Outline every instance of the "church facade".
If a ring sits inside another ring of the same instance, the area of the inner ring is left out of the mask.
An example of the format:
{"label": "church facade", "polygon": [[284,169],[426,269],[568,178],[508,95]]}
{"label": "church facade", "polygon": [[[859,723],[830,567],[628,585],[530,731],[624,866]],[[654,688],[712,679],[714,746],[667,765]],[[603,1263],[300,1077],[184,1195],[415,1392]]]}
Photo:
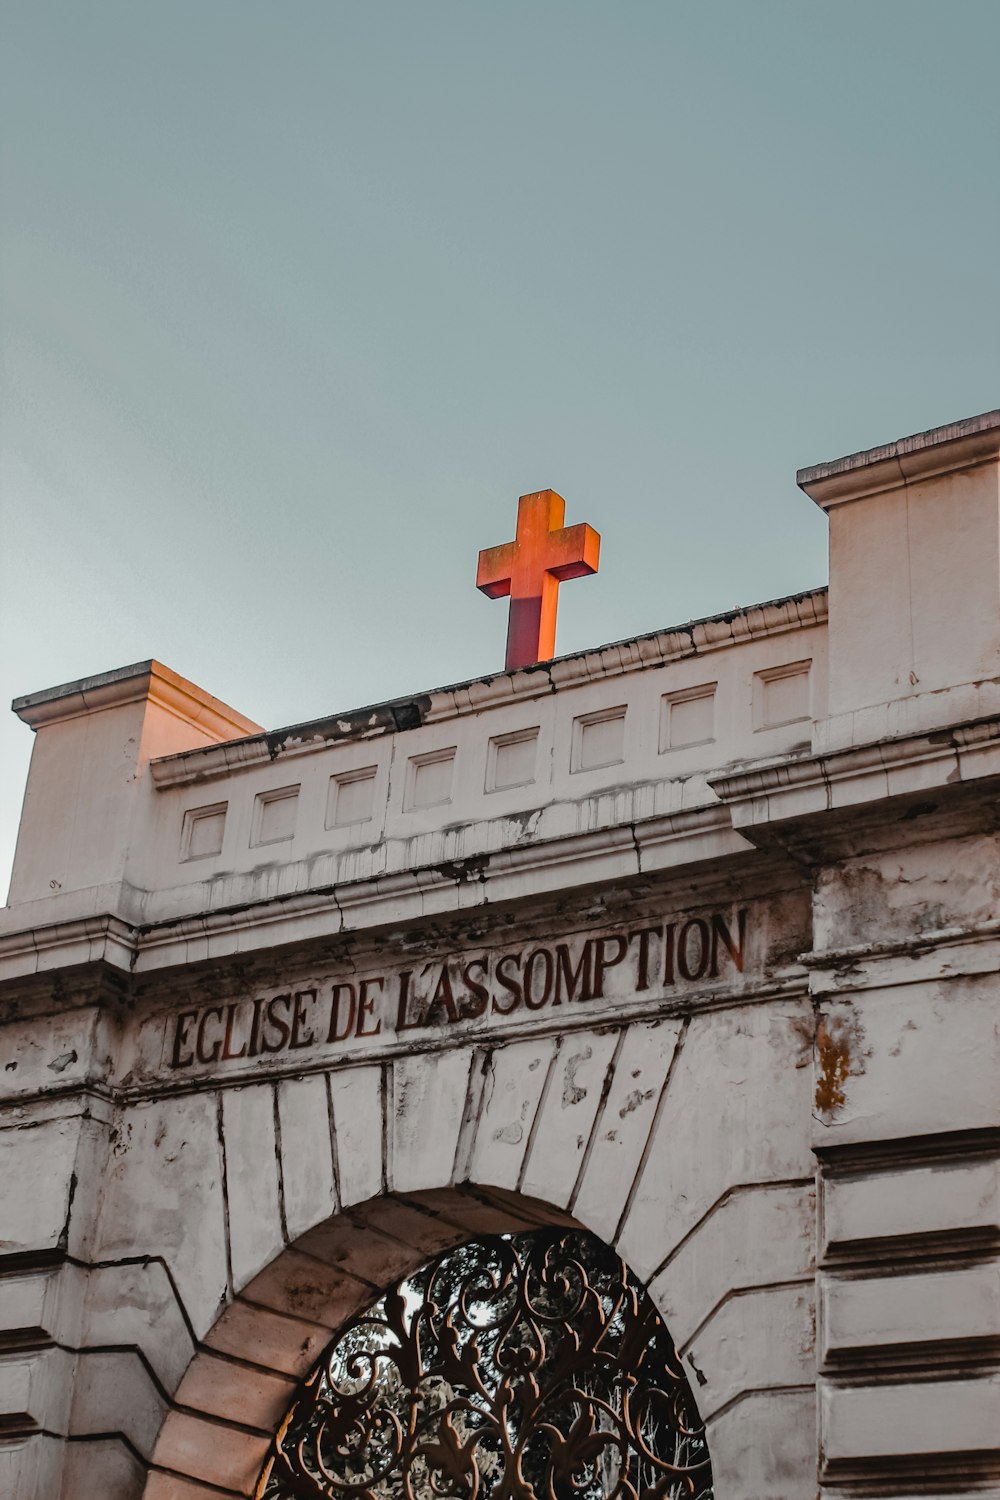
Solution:
{"label": "church facade", "polygon": [[[0,1494],[22,1500],[175,1500],[368,1491],[309,1472],[280,1489],[283,1435],[339,1333],[394,1284],[419,1297],[421,1267],[459,1246],[586,1243],[604,1246],[665,1338],[702,1468],[644,1491],[735,1500],[831,1500],[1000,1493],[1000,411],[800,472],[799,486],[830,518],[830,587],[441,690],[269,733],[154,661],[16,700],[36,737],[8,906],[0,924]],[[598,1417],[550,1495],[627,1492],[606,1454],[615,1417]],[[474,1496],[499,1472],[457,1442],[423,1452],[424,1493]],[[625,1339],[616,1389],[627,1389],[639,1356]],[[513,1492],[543,1497],[526,1459]]]}

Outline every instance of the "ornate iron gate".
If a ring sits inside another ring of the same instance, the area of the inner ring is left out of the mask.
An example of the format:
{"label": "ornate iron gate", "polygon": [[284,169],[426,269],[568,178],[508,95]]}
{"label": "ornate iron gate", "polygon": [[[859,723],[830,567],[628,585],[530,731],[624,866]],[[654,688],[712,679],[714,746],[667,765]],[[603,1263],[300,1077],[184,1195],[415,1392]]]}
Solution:
{"label": "ornate iron gate", "polygon": [[612,1250],[588,1232],[545,1229],[473,1240],[443,1253],[391,1288],[336,1336],[300,1390],[279,1430],[258,1486],[257,1500],[602,1500],[712,1499],[712,1475],[703,1425],[670,1337],[646,1292]]}

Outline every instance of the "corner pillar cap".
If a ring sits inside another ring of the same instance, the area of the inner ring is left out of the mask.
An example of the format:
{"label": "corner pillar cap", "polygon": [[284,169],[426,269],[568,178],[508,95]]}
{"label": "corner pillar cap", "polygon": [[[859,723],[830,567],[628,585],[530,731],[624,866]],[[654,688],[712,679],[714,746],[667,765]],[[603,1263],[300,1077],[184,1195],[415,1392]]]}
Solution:
{"label": "corner pillar cap", "polygon": [[134,702],[149,700],[221,741],[235,739],[261,732],[261,726],[156,660],[152,659],[19,697],[12,702],[12,711],[34,730],[65,720]]}
{"label": "corner pillar cap", "polygon": [[835,506],[917,482],[997,461],[1000,456],[1000,408],[976,416],[900,439],[890,444],[855,453],[842,458],[799,470],[796,477],[797,485],[826,512]]}

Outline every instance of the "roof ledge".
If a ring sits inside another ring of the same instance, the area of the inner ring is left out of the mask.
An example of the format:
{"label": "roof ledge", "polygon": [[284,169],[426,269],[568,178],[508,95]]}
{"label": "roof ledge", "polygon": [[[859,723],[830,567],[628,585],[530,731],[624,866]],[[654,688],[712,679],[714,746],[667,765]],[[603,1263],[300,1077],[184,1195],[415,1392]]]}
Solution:
{"label": "roof ledge", "polygon": [[134,702],[149,700],[223,741],[260,732],[260,726],[159,662],[152,659],[15,698],[12,711],[34,730],[58,722]]}
{"label": "roof ledge", "polygon": [[900,439],[890,444],[855,453],[842,458],[799,470],[796,477],[798,486],[825,511],[840,504],[930,478],[996,461],[1000,454],[1000,408],[986,413]]}

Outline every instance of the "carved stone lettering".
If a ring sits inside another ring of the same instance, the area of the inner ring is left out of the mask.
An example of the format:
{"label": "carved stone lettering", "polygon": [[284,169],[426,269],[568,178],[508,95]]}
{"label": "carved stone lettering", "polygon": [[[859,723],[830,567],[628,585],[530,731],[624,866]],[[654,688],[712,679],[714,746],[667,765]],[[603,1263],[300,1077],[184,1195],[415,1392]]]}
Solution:
{"label": "carved stone lettering", "polygon": [[747,908],[712,912],[635,929],[576,936],[495,954],[453,955],[425,964],[423,968],[319,980],[299,988],[185,1010],[169,1019],[163,1057],[169,1071],[219,1067],[259,1057],[346,1047],[376,1039],[393,1039],[415,1030],[434,1031],[478,1023],[501,1025],[508,1016],[541,1014],[558,1006],[574,1006],[599,1001],[625,1002],[658,988],[666,995],[681,986],[735,979],[744,972],[748,935]]}

